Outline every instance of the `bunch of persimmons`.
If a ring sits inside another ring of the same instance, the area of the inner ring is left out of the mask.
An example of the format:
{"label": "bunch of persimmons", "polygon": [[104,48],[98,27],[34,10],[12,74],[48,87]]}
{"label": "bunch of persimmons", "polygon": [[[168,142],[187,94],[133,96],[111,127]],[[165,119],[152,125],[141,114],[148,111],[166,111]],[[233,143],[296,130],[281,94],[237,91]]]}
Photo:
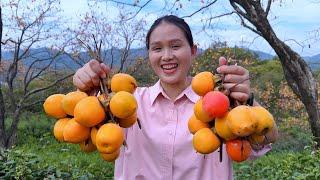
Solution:
{"label": "bunch of persimmons", "polygon": [[130,75],[122,73],[117,73],[112,76],[111,80],[105,79],[101,79],[100,83],[101,87],[97,94],[93,95],[89,95],[84,92],[78,91],[71,92],[65,95],[63,94],[53,94],[46,99],[43,105],[46,114],[56,119],[57,119],[53,130],[55,138],[59,141],[69,143],[80,144],[81,151],[88,152],[92,152],[97,149],[100,153],[102,158],[107,161],[113,161],[119,156],[120,148],[124,143],[125,146],[124,136],[124,132],[122,128],[126,128],[130,127],[137,122],[137,102],[133,94],[137,86],[136,80]]}
{"label": "bunch of persimmons", "polygon": [[[193,146],[196,151],[202,154],[208,154],[214,152],[220,147],[222,148],[222,143],[226,143],[226,150],[229,157],[234,161],[241,162],[247,159],[251,153],[252,149],[250,144],[257,145],[262,144],[266,139],[266,134],[274,128],[275,122],[273,116],[264,108],[260,106],[237,105],[232,107],[230,104],[231,97],[230,99],[223,89],[223,83],[221,83],[221,76],[206,71],[198,74],[192,80],[192,90],[201,97],[194,106],[194,113],[190,118],[188,122],[189,131],[193,134]],[[220,87],[216,87],[219,80],[220,82]]]}

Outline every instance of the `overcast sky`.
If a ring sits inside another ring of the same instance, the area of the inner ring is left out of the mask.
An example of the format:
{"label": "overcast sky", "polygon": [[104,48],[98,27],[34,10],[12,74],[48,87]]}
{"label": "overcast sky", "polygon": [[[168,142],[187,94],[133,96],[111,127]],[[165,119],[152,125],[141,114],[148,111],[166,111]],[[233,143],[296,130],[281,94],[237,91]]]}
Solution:
{"label": "overcast sky", "polygon": [[[320,41],[315,38],[316,37],[320,39],[319,35],[320,27],[320,0],[284,0],[285,3],[280,4],[278,3],[273,4],[269,19],[271,24],[279,38],[286,41],[286,43],[303,56],[310,56],[320,54]],[[184,19],[188,22],[192,29],[195,41],[199,44],[200,48],[207,48],[214,40],[227,41],[229,46],[245,46],[252,49],[263,51],[269,53],[274,54],[273,50],[269,46],[266,41],[249,30],[241,26],[237,15],[220,18],[213,21],[214,25],[212,29],[206,29],[206,33],[201,31],[202,25],[201,19],[209,16],[209,13],[215,16],[232,10],[228,2],[224,0],[219,0],[205,14],[200,14]],[[69,18],[69,23],[74,23],[78,21],[80,14],[88,10],[88,0],[61,0],[61,4],[64,16]],[[162,0],[154,0],[144,9],[139,13],[137,17],[144,17],[147,21],[149,26],[158,17],[164,14],[164,12],[155,12],[164,5]],[[201,0],[180,0],[183,4],[182,10],[174,12],[179,16],[188,15],[196,9],[202,6]],[[117,14],[114,11],[113,4],[110,3],[105,7],[108,14]],[[145,2],[145,0],[140,0],[140,2]],[[101,6],[106,6],[104,2]],[[318,34],[314,31],[318,29]]]}

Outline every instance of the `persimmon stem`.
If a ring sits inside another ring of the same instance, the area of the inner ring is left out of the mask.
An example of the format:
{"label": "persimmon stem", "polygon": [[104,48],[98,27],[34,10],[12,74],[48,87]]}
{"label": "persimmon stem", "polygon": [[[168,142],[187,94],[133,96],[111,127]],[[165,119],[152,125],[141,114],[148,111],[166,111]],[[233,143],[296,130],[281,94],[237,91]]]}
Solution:
{"label": "persimmon stem", "polygon": [[137,117],[137,122],[138,124],[140,130],[141,128],[141,124],[139,119]]}
{"label": "persimmon stem", "polygon": [[267,136],[266,137],[266,133],[264,136],[267,143],[269,143],[269,140]]}
{"label": "persimmon stem", "polygon": [[244,82],[250,79],[250,77],[247,78],[243,80],[242,80],[231,87],[230,86],[229,90]]}
{"label": "persimmon stem", "polygon": [[108,112],[108,113],[111,119],[111,122],[115,123],[119,123],[115,120],[115,118],[111,112],[110,111],[109,109]]}
{"label": "persimmon stem", "polygon": [[123,143],[124,147],[128,149],[128,143],[127,145],[126,140],[124,140]]}
{"label": "persimmon stem", "polygon": [[220,144],[219,156],[220,164],[222,162],[223,158],[223,143]]}

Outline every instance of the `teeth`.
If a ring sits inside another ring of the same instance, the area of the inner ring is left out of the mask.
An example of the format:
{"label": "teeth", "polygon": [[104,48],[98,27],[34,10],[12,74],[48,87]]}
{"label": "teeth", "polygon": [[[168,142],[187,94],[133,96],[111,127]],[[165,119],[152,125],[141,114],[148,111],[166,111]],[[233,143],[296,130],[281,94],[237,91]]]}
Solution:
{"label": "teeth", "polygon": [[160,66],[164,69],[169,70],[177,67],[179,65],[177,64],[167,64]]}

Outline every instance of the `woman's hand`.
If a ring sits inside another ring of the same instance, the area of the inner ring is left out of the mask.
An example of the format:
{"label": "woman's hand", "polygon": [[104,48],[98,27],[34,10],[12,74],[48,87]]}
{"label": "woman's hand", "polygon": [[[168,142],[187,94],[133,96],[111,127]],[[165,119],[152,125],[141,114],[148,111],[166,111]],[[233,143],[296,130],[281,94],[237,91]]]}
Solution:
{"label": "woman's hand", "polygon": [[103,63],[99,63],[98,61],[93,59],[94,60],[91,60],[82,67],[77,70],[73,77],[73,83],[79,90],[89,92],[96,88],[97,87],[99,87],[100,78],[106,78],[107,74],[110,72],[110,68]]}
{"label": "woman's hand", "polygon": [[246,69],[240,66],[234,65],[227,65],[227,61],[225,57],[220,57],[219,60],[219,67],[217,68],[217,72],[223,74],[224,74],[224,88],[229,90],[230,93],[230,97],[241,102],[245,102],[249,99],[250,93],[250,88],[249,71]]}

